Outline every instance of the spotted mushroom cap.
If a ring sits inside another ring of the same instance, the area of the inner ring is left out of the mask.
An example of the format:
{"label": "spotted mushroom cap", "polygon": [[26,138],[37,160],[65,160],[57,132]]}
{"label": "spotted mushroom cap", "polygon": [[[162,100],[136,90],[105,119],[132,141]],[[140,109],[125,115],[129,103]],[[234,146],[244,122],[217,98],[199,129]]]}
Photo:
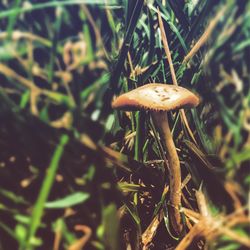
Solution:
{"label": "spotted mushroom cap", "polygon": [[179,86],[163,84],[155,83],[150,83],[128,92],[118,97],[113,101],[112,106],[114,108],[128,111],[137,110],[167,111],[174,110],[184,108],[191,108],[197,106],[199,103],[199,98],[193,93],[187,89]]}

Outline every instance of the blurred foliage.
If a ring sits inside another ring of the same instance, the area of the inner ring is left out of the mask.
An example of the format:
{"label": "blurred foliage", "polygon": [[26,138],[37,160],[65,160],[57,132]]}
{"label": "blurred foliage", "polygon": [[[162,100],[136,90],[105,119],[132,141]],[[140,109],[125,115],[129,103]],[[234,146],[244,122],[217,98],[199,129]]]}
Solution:
{"label": "blurred foliage", "polygon": [[[172,235],[168,220],[168,175],[164,167],[165,153],[148,112],[120,112],[111,110],[111,103],[114,96],[150,82],[173,83],[163,47],[161,33],[158,26],[157,9],[160,12],[171,51],[178,84],[188,88],[199,94],[202,101],[198,108],[186,112],[188,122],[196,141],[191,138],[177,111],[169,115],[171,128],[181,162],[183,182],[183,214],[187,233],[196,222],[191,219],[199,214],[199,201],[196,196],[196,189],[205,196],[208,210],[220,225],[197,235],[198,240],[193,242],[190,249],[242,249],[250,245],[247,235],[249,224],[247,218],[247,194],[250,182],[249,166],[250,162],[250,5],[248,1],[221,0],[179,1],[141,0],[132,1],[126,0],[64,0],[60,1],[18,0],[13,1],[3,0],[0,4],[0,213],[0,249],[115,249],[174,249],[185,235],[178,239]],[[201,36],[205,43],[187,60],[187,55],[197,44]]]}

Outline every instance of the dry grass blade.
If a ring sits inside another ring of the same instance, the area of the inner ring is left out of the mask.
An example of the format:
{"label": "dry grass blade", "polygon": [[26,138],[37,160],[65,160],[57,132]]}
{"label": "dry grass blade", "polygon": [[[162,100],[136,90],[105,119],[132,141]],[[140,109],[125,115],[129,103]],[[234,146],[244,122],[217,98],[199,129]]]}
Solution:
{"label": "dry grass blade", "polygon": [[166,54],[170,69],[173,82],[174,85],[178,85],[176,77],[175,72],[172,61],[170,49],[169,49],[167,37],[164,28],[162,18],[158,7],[158,18],[159,26],[161,33],[162,40],[164,47],[165,52]]}
{"label": "dry grass blade", "polygon": [[227,8],[227,6],[223,6],[221,9],[210,22],[208,26],[205,31],[196,43],[191,50],[185,57],[183,61],[183,64],[186,64],[197,52],[207,41],[211,35],[216,26],[221,18],[224,14]]}
{"label": "dry grass blade", "polygon": [[193,241],[193,240],[203,236],[204,235],[206,230],[212,230],[212,227],[208,227],[204,219],[203,221],[199,221],[189,232],[182,240],[179,244],[175,249],[176,250],[184,250],[188,248],[189,246]]}
{"label": "dry grass blade", "polygon": [[250,239],[244,236],[241,236],[233,231],[225,227],[222,227],[219,229],[220,233],[221,234],[222,234],[228,237],[236,242],[237,242],[247,247],[248,248],[250,248]]}
{"label": "dry grass blade", "polygon": [[191,129],[190,128],[185,112],[182,108],[180,111],[181,119],[187,130],[189,135],[195,144],[197,144],[197,142],[195,138]]}
{"label": "dry grass blade", "polygon": [[205,196],[202,191],[201,188],[202,190],[202,184],[199,189],[199,190],[196,191],[195,194],[199,210],[202,216],[207,217],[211,216],[210,215],[209,210],[207,204],[208,204],[206,200]]}
{"label": "dry grass blade", "polygon": [[[150,224],[147,228],[142,235],[143,250],[147,250],[148,248],[149,243],[151,243],[155,235],[156,235],[157,229],[162,220],[164,216],[164,212],[162,208],[152,220]],[[164,197],[168,192],[169,190],[169,186],[165,186],[163,193]]]}
{"label": "dry grass blade", "polygon": [[150,224],[142,235],[142,239],[143,249],[144,250],[150,249],[148,247],[148,244],[152,242],[153,238],[155,235],[158,227],[162,220],[164,216],[163,210],[161,209],[159,213],[155,216]]}
{"label": "dry grass blade", "polygon": [[109,59],[110,59],[110,57],[108,53],[105,48],[99,28],[97,27],[93,17],[90,12],[86,6],[86,5],[82,4],[84,5],[81,5],[81,8],[83,12],[84,12],[94,31],[96,38],[96,42],[97,46],[101,46],[105,55],[106,58]]}
{"label": "dry grass blade", "polygon": [[240,198],[241,194],[242,196],[243,191],[242,191],[240,186],[236,183],[232,181],[226,181],[224,185],[225,189],[231,197],[234,205],[235,210],[237,210],[241,208],[242,206],[242,202]]}
{"label": "dry grass blade", "polygon": [[214,241],[217,238],[221,236],[227,236],[237,242],[247,247],[250,247],[250,239],[244,236],[238,234],[231,229],[234,226],[241,224],[249,223],[250,219],[244,215],[243,215],[241,210],[232,213],[226,216],[217,216],[213,218],[211,217],[202,217],[191,229],[188,233],[182,240],[176,248],[176,250],[183,250],[187,249],[193,241],[198,239],[203,238],[207,239],[210,243]]}
{"label": "dry grass blade", "polygon": [[[32,33],[20,31],[18,30],[14,30],[12,33],[12,37],[11,35],[12,40],[16,41],[22,39],[26,39],[32,41],[37,41],[46,46],[51,47],[52,43],[48,40],[44,38],[37,35],[32,34]],[[6,32],[2,32],[0,35],[0,40],[6,40],[8,37],[8,33]]]}
{"label": "dry grass blade", "polygon": [[[170,69],[173,82],[174,85],[178,85],[175,72],[172,61],[171,54],[168,44],[167,37],[164,28],[162,18],[158,7],[158,18],[160,30],[165,52],[166,54]],[[180,111],[181,117],[181,119],[183,123],[187,129],[188,132],[193,141],[197,144],[197,143],[193,134],[191,130],[186,117],[185,112],[182,108]]]}
{"label": "dry grass blade", "polygon": [[90,238],[92,234],[92,230],[88,226],[82,225],[76,225],[74,230],[81,231],[84,233],[84,236],[83,236],[78,240],[71,245],[68,249],[69,250],[79,250],[83,249],[86,244]]}
{"label": "dry grass blade", "polygon": [[198,213],[190,209],[184,207],[183,206],[182,211],[185,215],[185,216],[191,220],[192,222],[197,223],[198,223],[198,222],[201,218],[201,217],[200,213]]}
{"label": "dry grass blade", "polygon": [[30,109],[32,114],[36,116],[38,115],[38,110],[36,105],[37,101],[37,97],[42,93],[42,90],[35,85],[34,86],[33,82],[25,78],[18,74],[13,70],[3,64],[0,64],[0,73],[1,73],[6,76],[6,77],[11,78],[19,82],[26,87],[31,90],[30,99],[30,104],[31,102]]}
{"label": "dry grass blade", "polygon": [[18,81],[23,85],[31,90],[33,90],[39,93],[41,90],[36,86],[29,80],[28,80],[20,75],[19,76],[16,72],[5,65],[4,64],[0,64],[0,73],[6,76],[7,77],[12,78]]}

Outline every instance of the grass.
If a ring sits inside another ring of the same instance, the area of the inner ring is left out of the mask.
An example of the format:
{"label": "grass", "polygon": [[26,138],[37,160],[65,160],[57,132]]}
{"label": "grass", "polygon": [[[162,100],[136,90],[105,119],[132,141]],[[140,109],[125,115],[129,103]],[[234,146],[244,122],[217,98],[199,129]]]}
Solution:
{"label": "grass", "polygon": [[[245,249],[250,247],[248,194],[250,181],[248,167],[250,162],[249,123],[250,90],[249,65],[250,33],[249,10],[250,6],[247,1],[241,4],[234,0],[202,1],[113,1],[20,1],[0,2],[0,181],[0,249],[114,249]],[[113,97],[150,82],[177,84],[196,92],[201,98],[201,103],[197,108],[183,112],[172,112],[169,116],[169,123],[181,163],[182,179],[182,205],[180,209],[185,229],[181,235],[175,235],[169,222],[169,175],[164,166],[167,162],[164,148],[148,112],[125,112],[112,110],[111,104]]]}

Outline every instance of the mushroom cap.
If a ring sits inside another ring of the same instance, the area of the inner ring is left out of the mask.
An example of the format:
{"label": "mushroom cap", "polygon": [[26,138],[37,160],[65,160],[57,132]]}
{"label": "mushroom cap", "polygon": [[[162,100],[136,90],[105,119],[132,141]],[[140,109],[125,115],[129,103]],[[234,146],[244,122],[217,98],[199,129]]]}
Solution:
{"label": "mushroom cap", "polygon": [[151,83],[140,87],[121,95],[114,100],[112,104],[112,108],[119,109],[128,111],[137,110],[167,111],[174,110],[184,108],[191,108],[197,106],[199,103],[199,98],[193,93],[187,89],[179,86],[155,83]]}

